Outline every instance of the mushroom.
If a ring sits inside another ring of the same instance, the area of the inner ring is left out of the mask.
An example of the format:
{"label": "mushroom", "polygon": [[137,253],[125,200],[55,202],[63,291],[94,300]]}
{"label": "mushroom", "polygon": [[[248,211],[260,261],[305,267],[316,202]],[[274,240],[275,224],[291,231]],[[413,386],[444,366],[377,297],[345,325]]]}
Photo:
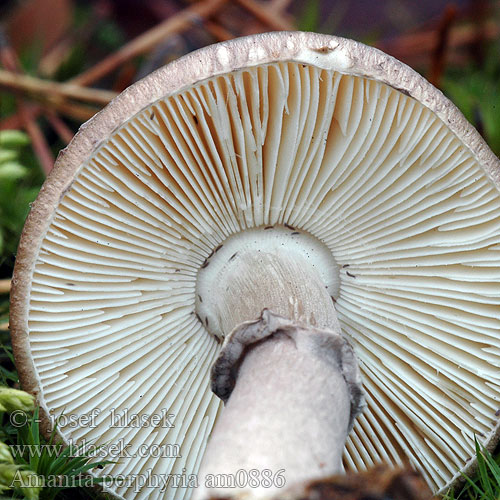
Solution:
{"label": "mushroom", "polygon": [[[323,35],[284,32],[252,36],[201,49],[166,66],[130,87],[84,126],[59,158],[31,211],[20,243],[13,282],[11,320],[14,351],[23,387],[36,395],[49,427],[60,416],[58,431],[63,440],[115,445],[121,452],[120,460],[95,474],[110,474],[125,479],[106,488],[120,498],[164,498],[188,498],[208,439],[222,405],[209,389],[211,365],[218,356],[223,338],[241,322],[258,320],[264,308],[308,328],[335,330],[335,321],[327,326],[333,310],[359,361],[368,406],[354,424],[344,449],[343,466],[354,471],[382,462],[398,465],[409,459],[435,491],[442,491],[474,465],[474,435],[489,449],[497,442],[499,398],[500,165],[498,159],[450,101],[410,68],[379,51],[349,40]],[[266,277],[268,263],[277,271],[291,264],[302,278],[268,288],[278,305],[238,283],[238,265],[254,261],[256,275]],[[331,299],[331,307],[320,315],[305,290]],[[302,299],[313,309],[303,308],[293,289],[300,286]],[[213,281],[216,267],[228,271]],[[221,298],[212,292],[225,284]]]}

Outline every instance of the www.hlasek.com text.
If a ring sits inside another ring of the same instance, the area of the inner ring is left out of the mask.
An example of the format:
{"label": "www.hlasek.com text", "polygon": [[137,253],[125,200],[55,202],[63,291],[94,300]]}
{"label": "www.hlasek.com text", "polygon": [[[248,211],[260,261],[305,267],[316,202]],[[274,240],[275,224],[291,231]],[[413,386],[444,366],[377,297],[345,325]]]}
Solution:
{"label": "www.hlasek.com text", "polygon": [[[70,443],[71,449],[68,456],[72,457],[83,456],[90,458],[105,458],[109,459],[130,458],[143,458],[147,457],[160,458],[181,458],[180,445],[167,443],[161,444],[142,444],[137,447],[133,447],[131,443],[125,443],[123,439],[111,444],[99,445],[87,441],[83,439],[76,444]],[[17,445],[10,445],[11,454],[15,457],[34,458],[40,458],[43,454],[54,457],[57,457],[68,446],[61,444],[31,445],[15,444]]]}

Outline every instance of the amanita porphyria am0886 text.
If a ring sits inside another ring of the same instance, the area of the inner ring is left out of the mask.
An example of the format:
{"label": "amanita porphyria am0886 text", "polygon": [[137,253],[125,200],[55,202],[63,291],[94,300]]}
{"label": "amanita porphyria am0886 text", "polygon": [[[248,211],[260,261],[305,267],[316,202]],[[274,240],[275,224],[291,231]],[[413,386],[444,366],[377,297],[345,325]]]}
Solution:
{"label": "amanita porphyria am0886 text", "polygon": [[[496,441],[500,387],[500,162],[452,103],[410,68],[379,51],[349,40],[317,34],[284,32],[258,35],[210,46],[183,57],[134,84],[82,127],[66,150],[62,151],[28,218],[18,252],[12,292],[11,327],[17,364],[23,387],[36,395],[48,427],[62,414],[58,432],[65,441],[116,445],[124,451],[118,461],[95,473],[129,478],[108,488],[120,498],[188,498],[204,453],[208,438],[221,412],[199,480],[213,467],[285,465],[288,470],[321,475],[340,470],[341,441],[363,401],[351,345],[358,360],[367,404],[347,439],[342,459],[345,470],[360,470],[380,462],[398,465],[409,459],[435,491],[444,490],[463,471],[473,467],[474,436],[490,449]],[[219,399],[211,393],[211,368],[215,360],[214,387],[225,398],[234,418],[225,418]],[[225,442],[233,443],[235,453],[223,458]],[[268,440],[259,439],[259,428],[270,426]],[[336,412],[320,412],[331,405],[335,385]],[[164,492],[159,478],[172,479]],[[269,460],[266,443],[277,449]],[[316,450],[329,456],[316,460]],[[278,457],[279,447],[289,451]]]}

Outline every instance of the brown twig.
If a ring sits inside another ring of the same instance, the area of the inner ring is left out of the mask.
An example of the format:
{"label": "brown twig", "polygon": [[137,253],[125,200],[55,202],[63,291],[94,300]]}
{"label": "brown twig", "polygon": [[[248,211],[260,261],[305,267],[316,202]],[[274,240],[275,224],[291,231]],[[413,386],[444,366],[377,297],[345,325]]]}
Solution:
{"label": "brown twig", "polygon": [[[14,113],[4,118],[0,122],[0,130],[13,129],[18,129],[23,128],[24,125],[17,109]],[[41,110],[40,106],[35,105],[31,105],[32,117],[37,117]]]}
{"label": "brown twig", "polygon": [[47,100],[67,98],[98,104],[104,106],[114,98],[117,94],[111,91],[82,87],[77,85],[65,83],[59,83],[21,74],[17,74],[11,71],[0,70],[0,87],[25,93]]}
{"label": "brown twig", "polygon": [[120,65],[134,57],[147,52],[159,43],[163,41],[169,36],[181,32],[191,26],[193,22],[198,21],[214,14],[227,0],[206,0],[194,4],[168,19],[134,39],[116,52],[101,61],[87,71],[70,80],[70,83],[83,86],[88,85],[98,80],[115,69]]}
{"label": "brown twig", "polygon": [[234,35],[225,28],[219,24],[210,20],[206,20],[204,24],[209,33],[217,39],[217,41],[226,41],[234,38]]}
{"label": "brown twig", "polygon": [[[97,108],[61,101],[62,102],[53,101],[45,104],[44,109],[39,105],[25,104],[29,109],[33,119],[37,118],[42,111],[57,111],[58,113],[78,122],[84,122],[96,114],[100,110]],[[16,113],[7,117],[0,121],[0,130],[24,128],[24,124],[23,120],[18,110]]]}
{"label": "brown twig", "polygon": [[456,5],[450,4],[445,7],[442,18],[437,29],[437,42],[433,51],[431,61],[431,65],[428,78],[431,83],[436,86],[439,87],[439,86],[446,62],[446,54],[449,42],[450,29],[457,16],[458,11]]}
{"label": "brown twig", "polygon": [[[31,112],[30,108],[26,104],[20,96],[16,97],[17,108],[24,128],[30,137],[33,149],[38,158],[45,173],[48,174],[52,168],[54,160],[53,156],[42,132]],[[0,35],[0,61],[7,70],[14,73],[21,73],[21,67],[14,51],[9,44],[6,35],[1,30]]]}
{"label": "brown twig", "polygon": [[124,64],[117,73],[116,78],[112,86],[112,90],[118,93],[122,91],[130,85],[132,84],[137,74],[137,67],[135,63],[131,61]]}
{"label": "brown twig", "polygon": [[75,43],[74,34],[70,33],[46,54],[41,59],[38,64],[38,69],[37,73],[45,77],[52,77],[61,65],[61,64],[67,57]]}
{"label": "brown twig", "polygon": [[[436,43],[436,30],[433,29],[400,36],[390,41],[377,43],[376,47],[407,63],[426,54],[430,54],[435,47]],[[477,38],[477,28],[473,25],[467,24],[458,26],[452,27],[449,34],[448,45],[449,49],[457,49],[466,46],[475,42]],[[485,23],[481,36],[488,41],[497,38],[500,34],[500,27],[493,19]]]}
{"label": "brown twig", "polygon": [[48,110],[46,116],[48,121],[52,127],[56,132],[62,141],[67,144],[73,139],[74,133],[60,118],[53,110]]}
{"label": "brown twig", "polygon": [[42,132],[29,108],[19,99],[19,107],[18,107],[20,115],[24,124],[24,128],[30,137],[33,149],[38,159],[45,174],[48,175],[53,167],[54,161],[54,157],[48,145]]}
{"label": "brown twig", "polygon": [[45,103],[47,107],[56,111],[60,114],[72,119],[83,123],[95,115],[100,109],[92,106],[88,106],[74,103],[66,101],[54,101],[52,102]]}
{"label": "brown twig", "polygon": [[[476,0],[471,7],[471,19],[474,26],[476,35],[474,41],[470,44],[469,53],[472,57],[476,66],[479,67],[483,67],[485,62],[486,54],[486,39],[485,35],[486,31],[485,27],[495,8],[488,0]],[[497,10],[500,6],[500,2],[497,1]]]}
{"label": "brown twig", "polygon": [[291,2],[291,0],[271,0],[269,4],[269,10],[270,10],[276,13],[281,13],[287,9]]}
{"label": "brown twig", "polygon": [[276,16],[276,11],[268,8],[269,7],[255,0],[237,0],[238,5],[239,4],[252,14],[260,21],[272,29],[280,31],[282,30],[287,31],[295,29],[293,23],[283,16]]}
{"label": "brown twig", "polygon": [[10,293],[11,284],[11,280],[9,279],[1,279],[0,282],[0,294],[2,295]]}

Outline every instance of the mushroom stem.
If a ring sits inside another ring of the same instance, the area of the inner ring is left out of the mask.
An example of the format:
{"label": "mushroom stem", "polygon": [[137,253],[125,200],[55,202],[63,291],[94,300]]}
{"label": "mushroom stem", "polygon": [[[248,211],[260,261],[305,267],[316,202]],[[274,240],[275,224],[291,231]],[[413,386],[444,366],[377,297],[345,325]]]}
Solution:
{"label": "mushroom stem", "polygon": [[357,363],[351,347],[342,336],[331,294],[336,289],[335,280],[325,275],[325,269],[335,276],[336,264],[321,258],[322,249],[305,234],[274,228],[254,230],[250,235],[224,242],[224,249],[216,253],[200,275],[197,292],[204,298],[198,302],[198,316],[207,318],[214,334],[226,338],[222,350],[212,369],[212,390],[227,404],[212,433],[201,467],[195,500],[231,496],[268,497],[284,486],[342,472],[342,454],[347,434],[363,404]]}
{"label": "mushroom stem", "polygon": [[347,434],[363,404],[357,363],[350,345],[337,331],[321,330],[289,320],[265,310],[259,320],[244,323],[235,329],[227,339],[212,372],[212,389],[227,403],[209,441],[200,472],[196,500],[225,496],[257,498],[268,497],[285,486],[342,472],[342,454]]}
{"label": "mushroom stem", "polygon": [[265,308],[284,317],[319,328],[336,329],[338,324],[337,315],[332,298],[338,291],[336,282],[338,274],[337,265],[330,255],[325,258],[326,251],[319,242],[304,233],[296,237],[285,228],[266,230],[258,229],[238,234],[233,240],[225,242],[224,248],[217,252],[200,272],[198,280],[198,295],[197,312],[210,331],[218,337],[225,337],[242,322],[257,319]]}

